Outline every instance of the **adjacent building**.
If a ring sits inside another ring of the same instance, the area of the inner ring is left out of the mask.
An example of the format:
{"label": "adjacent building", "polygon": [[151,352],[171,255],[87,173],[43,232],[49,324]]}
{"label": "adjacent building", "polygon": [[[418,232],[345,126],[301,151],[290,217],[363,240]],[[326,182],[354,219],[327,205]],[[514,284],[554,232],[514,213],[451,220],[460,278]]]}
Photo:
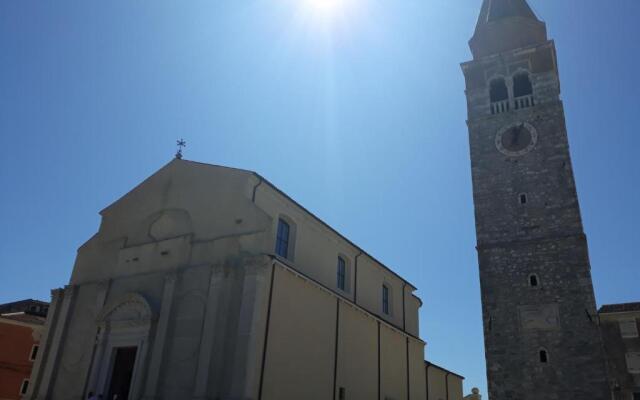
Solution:
{"label": "adjacent building", "polygon": [[602,400],[610,398],[603,347],[598,322],[586,236],[584,232],[572,166],[560,88],[558,58],[554,42],[548,38],[545,24],[534,13],[525,0],[484,0],[475,31],[469,43],[474,60],[462,64],[466,85],[471,166],[482,302],[489,396],[491,400],[524,400],[559,399]]}
{"label": "adjacent building", "polygon": [[39,351],[39,344],[45,320],[48,303],[30,299],[17,302],[0,305],[0,400],[21,399],[27,393],[30,383],[30,377],[35,360]]}
{"label": "adjacent building", "polygon": [[464,377],[462,376],[430,362],[425,362],[427,385],[427,400],[463,400],[463,385]]}
{"label": "adjacent building", "polygon": [[599,309],[599,316],[602,335],[607,361],[608,370],[613,400],[640,400],[640,303],[604,305]]}

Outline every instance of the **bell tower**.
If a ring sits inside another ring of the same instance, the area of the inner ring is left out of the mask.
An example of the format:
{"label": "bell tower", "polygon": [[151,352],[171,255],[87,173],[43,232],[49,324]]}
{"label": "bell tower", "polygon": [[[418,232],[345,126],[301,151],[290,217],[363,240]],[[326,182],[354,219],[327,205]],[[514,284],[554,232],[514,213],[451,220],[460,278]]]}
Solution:
{"label": "bell tower", "polygon": [[538,19],[525,0],[484,0],[475,32],[469,43],[474,59],[462,64],[466,85],[470,149],[488,381],[490,400],[604,400],[610,398],[601,339],[599,332],[586,237],[584,233],[572,168],[560,87],[556,51],[553,41],[548,40],[545,23]]}

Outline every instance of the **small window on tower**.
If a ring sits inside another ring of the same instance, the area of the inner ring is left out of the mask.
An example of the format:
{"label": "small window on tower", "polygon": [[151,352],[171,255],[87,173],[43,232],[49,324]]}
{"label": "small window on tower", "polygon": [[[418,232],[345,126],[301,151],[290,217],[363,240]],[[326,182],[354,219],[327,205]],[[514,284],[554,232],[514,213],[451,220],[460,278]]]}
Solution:
{"label": "small window on tower", "polygon": [[346,389],[344,387],[340,387],[339,390],[339,397],[338,395],[339,400],[346,400]]}
{"label": "small window on tower", "polygon": [[529,283],[531,287],[538,287],[539,283],[539,280],[537,275],[533,274],[529,276]]}
{"label": "small window on tower", "polygon": [[544,364],[548,363],[548,352],[545,350],[543,349],[539,351],[539,358],[540,362]]}
{"label": "small window on tower", "polygon": [[523,193],[519,195],[519,200],[521,205],[526,205],[528,203],[528,199],[527,195]]}

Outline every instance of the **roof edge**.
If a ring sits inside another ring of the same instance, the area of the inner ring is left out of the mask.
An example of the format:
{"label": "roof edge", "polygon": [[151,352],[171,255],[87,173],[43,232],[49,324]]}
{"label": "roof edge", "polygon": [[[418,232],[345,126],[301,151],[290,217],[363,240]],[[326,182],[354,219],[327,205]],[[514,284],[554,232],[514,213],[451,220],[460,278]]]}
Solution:
{"label": "roof edge", "polygon": [[452,375],[456,376],[464,380],[466,378],[465,377],[461,375],[451,371],[438,365],[433,363],[426,360],[424,362],[427,367],[433,367]]}
{"label": "roof edge", "polygon": [[383,268],[384,269],[392,274],[414,290],[418,290],[418,288],[410,282],[404,278],[356,244],[313,213],[299,203],[264,177],[256,172],[252,171],[254,175],[286,198],[311,216],[319,222],[326,228],[336,234],[350,245],[361,252]]}

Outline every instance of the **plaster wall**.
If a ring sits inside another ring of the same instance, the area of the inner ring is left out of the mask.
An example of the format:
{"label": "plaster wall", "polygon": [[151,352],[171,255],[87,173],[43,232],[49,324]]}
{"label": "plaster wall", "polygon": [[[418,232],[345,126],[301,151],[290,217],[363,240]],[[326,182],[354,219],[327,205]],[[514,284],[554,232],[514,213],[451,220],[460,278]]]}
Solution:
{"label": "plaster wall", "polygon": [[377,383],[378,379],[378,350],[377,321],[349,304],[341,303],[340,308],[340,318],[338,352],[338,360],[336,390],[336,400],[340,387],[345,388],[346,399],[361,400],[375,399],[378,395]]}
{"label": "plaster wall", "polygon": [[21,398],[20,391],[22,383],[25,379],[29,379],[33,365],[33,361],[30,358],[32,347],[39,342],[34,336],[40,336],[35,334],[33,328],[0,321],[0,399],[13,399],[17,400]]}
{"label": "plaster wall", "polygon": [[406,337],[395,330],[384,325],[380,326],[380,362],[381,368],[380,372],[381,376],[381,399],[388,399],[399,400],[407,398],[407,358],[406,347]]}
{"label": "plaster wall", "polygon": [[262,400],[275,400],[287,398],[294,399],[324,400],[332,398],[336,322],[337,314],[337,299],[324,291],[312,288],[308,282],[280,267],[276,267],[273,287],[268,339],[266,352]]}
{"label": "plaster wall", "polygon": [[429,392],[428,399],[431,400],[448,400],[447,397],[446,372],[438,368],[431,366],[427,367],[428,381],[428,388]]}

